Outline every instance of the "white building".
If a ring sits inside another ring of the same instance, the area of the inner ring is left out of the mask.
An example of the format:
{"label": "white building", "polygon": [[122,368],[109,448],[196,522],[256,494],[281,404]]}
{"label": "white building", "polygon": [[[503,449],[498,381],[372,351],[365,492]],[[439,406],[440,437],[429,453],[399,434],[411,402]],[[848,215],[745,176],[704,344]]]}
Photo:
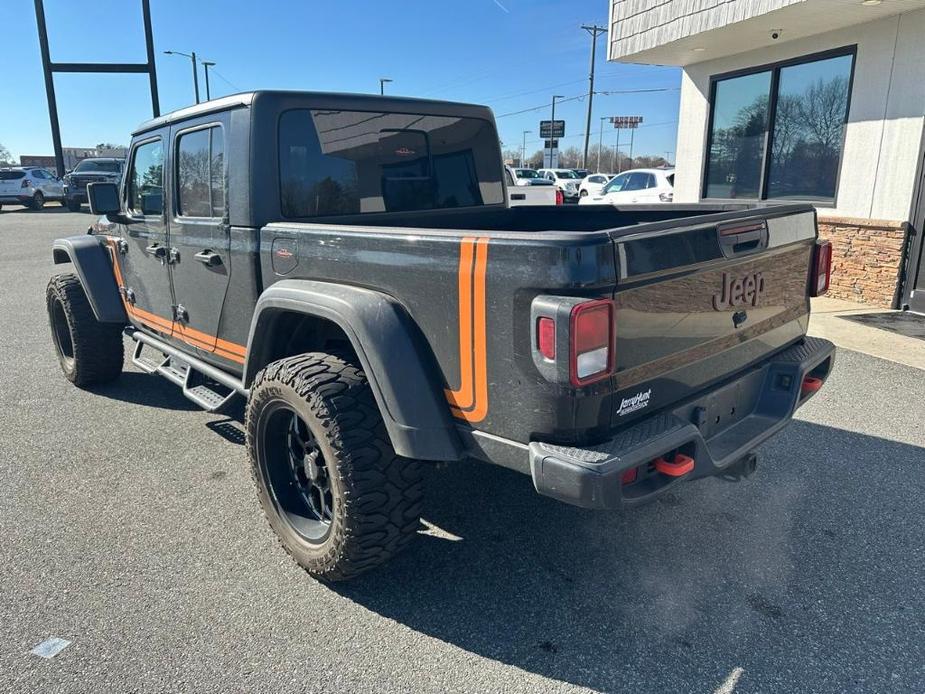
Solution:
{"label": "white building", "polygon": [[676,159],[675,200],[681,202],[712,200],[810,200],[818,207],[821,234],[833,240],[836,260],[832,295],[884,306],[906,306],[925,312],[925,268],[922,257],[923,199],[923,126],[925,111],[925,0],[611,0],[609,58],[616,61],[681,66],[683,74]]}

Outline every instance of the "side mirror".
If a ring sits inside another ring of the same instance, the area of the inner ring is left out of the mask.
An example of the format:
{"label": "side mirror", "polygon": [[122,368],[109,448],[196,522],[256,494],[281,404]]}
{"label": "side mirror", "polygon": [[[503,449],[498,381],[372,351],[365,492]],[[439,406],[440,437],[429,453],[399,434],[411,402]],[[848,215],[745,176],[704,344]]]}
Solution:
{"label": "side mirror", "polygon": [[88,200],[91,211],[94,215],[117,215],[121,210],[118,187],[114,183],[100,182],[88,184],[87,189]]}

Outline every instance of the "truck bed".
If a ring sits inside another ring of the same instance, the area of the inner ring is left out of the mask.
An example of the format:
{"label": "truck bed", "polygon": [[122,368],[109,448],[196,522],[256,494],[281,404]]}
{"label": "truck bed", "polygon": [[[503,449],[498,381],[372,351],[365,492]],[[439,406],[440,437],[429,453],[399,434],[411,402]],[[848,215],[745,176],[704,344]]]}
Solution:
{"label": "truck bed", "polygon": [[[271,253],[262,255],[262,275],[266,284],[289,278],[340,282],[368,288],[396,297],[420,331],[448,393],[467,381],[467,374],[481,372],[484,406],[477,417],[460,419],[478,431],[522,442],[542,440],[566,443],[594,440],[751,366],[802,339],[808,324],[807,280],[816,237],[815,212],[811,205],[663,205],[623,207],[601,206],[495,209],[370,214],[269,224],[260,231],[263,249],[291,243],[301,261],[281,274]],[[616,315],[616,369],[611,379],[579,389],[548,381],[538,371],[531,354],[531,305],[539,295],[612,299]],[[737,278],[758,277],[768,289],[751,305],[714,305],[714,297]],[[484,302],[483,346],[465,341],[471,302]],[[759,239],[731,247],[719,232],[753,228],[759,229]],[[472,272],[475,244],[484,243],[485,266]],[[474,352],[484,356],[482,364],[466,367]],[[638,396],[645,400],[646,407],[622,406]],[[466,294],[482,281],[481,295]]]}

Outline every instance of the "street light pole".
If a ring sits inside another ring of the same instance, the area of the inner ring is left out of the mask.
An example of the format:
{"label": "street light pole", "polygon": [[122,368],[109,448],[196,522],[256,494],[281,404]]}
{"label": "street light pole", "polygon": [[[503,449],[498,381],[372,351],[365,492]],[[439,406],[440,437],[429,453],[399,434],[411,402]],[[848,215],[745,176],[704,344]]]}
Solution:
{"label": "street light pole", "polygon": [[389,78],[379,78],[380,94],[380,95],[384,95],[384,84],[393,82],[395,80],[393,80]]}
{"label": "street light pole", "polygon": [[198,71],[197,60],[195,50],[190,55],[182,52],[168,50],[163,52],[168,55],[180,55],[191,59],[192,64],[193,78],[195,97],[195,103],[198,104],[200,103],[198,80]]}
{"label": "street light pole", "polygon": [[601,159],[602,151],[603,129],[604,122],[609,117],[603,116],[600,119],[600,128],[599,143],[597,161],[597,173],[601,173]]}
{"label": "street light pole", "polygon": [[525,151],[526,135],[531,133],[533,131],[525,130],[523,132],[523,137],[521,155],[521,167],[526,167],[525,160]]}
{"label": "street light pole", "polygon": [[581,28],[588,32],[591,36],[592,40],[590,62],[588,99],[582,164],[584,168],[588,168],[588,157],[589,143],[592,115],[592,109],[594,89],[594,81],[596,50],[596,42],[599,34],[606,32],[606,28],[595,25],[582,25]]}
{"label": "street light pole", "polygon": [[207,101],[211,99],[210,93],[209,72],[209,68],[215,65],[217,63],[210,61],[202,61],[202,65],[204,70],[205,80],[206,95]]}
{"label": "street light pole", "polygon": [[556,100],[558,99],[565,98],[561,95],[552,95],[552,101],[550,131],[549,163],[549,168],[555,168],[553,157],[554,145],[557,139],[554,137],[555,129],[555,108]]}

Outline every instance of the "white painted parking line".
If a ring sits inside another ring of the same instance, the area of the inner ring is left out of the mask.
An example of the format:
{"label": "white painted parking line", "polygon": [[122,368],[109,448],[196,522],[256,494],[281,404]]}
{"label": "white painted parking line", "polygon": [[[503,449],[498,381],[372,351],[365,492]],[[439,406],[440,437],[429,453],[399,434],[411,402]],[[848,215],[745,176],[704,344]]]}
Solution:
{"label": "white painted parking line", "polygon": [[714,694],[733,694],[735,687],[744,671],[743,667],[735,667],[723,683],[718,688],[714,690]]}

